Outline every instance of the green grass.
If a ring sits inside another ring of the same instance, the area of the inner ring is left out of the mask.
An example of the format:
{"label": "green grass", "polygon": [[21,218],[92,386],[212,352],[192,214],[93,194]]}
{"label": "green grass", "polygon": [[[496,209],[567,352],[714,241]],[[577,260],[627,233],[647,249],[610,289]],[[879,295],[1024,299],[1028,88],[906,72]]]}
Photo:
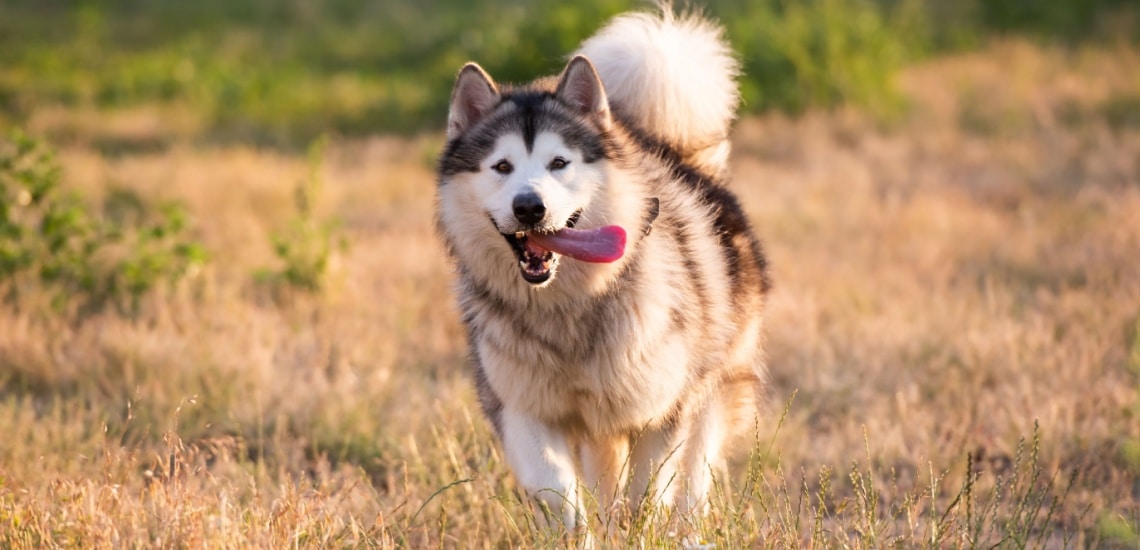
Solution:
{"label": "green grass", "polygon": [[[454,73],[467,60],[479,60],[499,81],[525,81],[560,70],[566,54],[610,16],[640,5],[628,0],[594,0],[571,5],[547,0],[535,2],[364,2],[349,0],[309,3],[268,1],[224,2],[133,1],[54,3],[8,0],[0,4],[0,48],[6,60],[0,71],[0,116],[21,124],[40,108],[58,105],[117,110],[157,102],[192,115],[210,140],[284,145],[299,149],[321,134],[409,133],[441,126]],[[744,2],[721,0],[709,3],[705,11],[722,21],[746,68],[742,82],[746,112],[783,111],[798,113],[810,108],[858,105],[895,118],[906,105],[892,83],[901,67],[939,51],[983,43],[992,29],[1073,40],[1094,36],[1108,20],[1129,33],[1135,10],[1126,2],[1050,2],[1047,7],[1004,7],[1007,3],[985,0],[947,5],[924,1],[829,0]]]}
{"label": "green grass", "polygon": [[175,203],[149,205],[130,189],[111,188],[103,202],[102,212],[93,212],[80,196],[60,190],[60,169],[51,149],[16,130],[0,142],[0,292],[5,304],[16,309],[37,311],[36,298],[46,294],[57,311],[72,303],[83,316],[112,306],[125,313],[137,313],[142,296],[162,283],[173,283],[206,260],[202,247],[183,235],[187,221],[183,207]]}

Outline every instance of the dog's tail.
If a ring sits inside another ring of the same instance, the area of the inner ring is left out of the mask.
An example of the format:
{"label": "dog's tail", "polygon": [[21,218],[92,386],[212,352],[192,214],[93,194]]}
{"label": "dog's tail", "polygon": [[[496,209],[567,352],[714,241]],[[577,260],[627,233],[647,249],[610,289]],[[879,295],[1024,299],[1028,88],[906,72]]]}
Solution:
{"label": "dog's tail", "polygon": [[663,5],[660,14],[634,13],[618,16],[596,34],[584,42],[577,53],[588,57],[600,75],[612,108],[644,131],[674,148],[686,162],[715,176],[725,171],[729,152],[728,133],[739,102],[739,91],[735,80],[741,69],[725,41],[721,27],[695,14],[675,15],[669,6]]}

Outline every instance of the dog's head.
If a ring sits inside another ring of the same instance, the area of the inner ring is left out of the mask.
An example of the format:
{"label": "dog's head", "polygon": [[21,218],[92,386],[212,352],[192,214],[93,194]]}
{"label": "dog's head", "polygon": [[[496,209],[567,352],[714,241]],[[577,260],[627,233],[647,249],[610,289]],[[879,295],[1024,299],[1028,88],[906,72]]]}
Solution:
{"label": "dog's head", "polygon": [[[528,87],[501,91],[488,74],[473,62],[466,65],[459,73],[451,98],[447,131],[448,144],[440,159],[439,223],[452,248],[463,248],[467,255],[482,254],[484,260],[516,265],[526,283],[541,287],[553,281],[562,255],[588,262],[613,262],[624,252],[625,234],[620,226],[606,225],[604,210],[593,206],[604,184],[608,137],[613,122],[603,86],[592,64],[584,57],[575,57],[556,80],[540,81]],[[501,235],[488,242],[487,235]]]}

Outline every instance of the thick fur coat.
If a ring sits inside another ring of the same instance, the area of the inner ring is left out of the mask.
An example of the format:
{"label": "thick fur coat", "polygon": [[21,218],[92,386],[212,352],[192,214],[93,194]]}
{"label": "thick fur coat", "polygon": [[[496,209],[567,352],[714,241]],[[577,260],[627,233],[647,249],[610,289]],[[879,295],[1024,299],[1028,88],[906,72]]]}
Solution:
{"label": "thick fur coat", "polygon": [[[737,64],[715,25],[696,16],[626,14],[583,43],[561,75],[520,86],[501,86],[474,63],[461,69],[451,100],[446,145],[439,163],[437,225],[456,267],[458,302],[467,328],[479,400],[495,429],[518,484],[555,518],[572,529],[584,525],[581,490],[589,490],[607,507],[637,506],[643,497],[686,511],[703,509],[714,473],[722,468],[725,446],[736,434],[752,432],[765,377],[762,356],[762,313],[769,284],[765,256],[736,198],[726,187],[729,130],[738,103]],[[584,261],[535,244],[564,235],[581,235],[586,247],[617,246],[614,225],[626,236],[619,258]]]}

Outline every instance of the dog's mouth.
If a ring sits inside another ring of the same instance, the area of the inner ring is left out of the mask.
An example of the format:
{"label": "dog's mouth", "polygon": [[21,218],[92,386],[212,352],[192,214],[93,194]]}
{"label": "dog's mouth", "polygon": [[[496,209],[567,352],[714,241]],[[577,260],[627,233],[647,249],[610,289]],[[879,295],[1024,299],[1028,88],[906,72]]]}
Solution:
{"label": "dog's mouth", "polygon": [[547,282],[552,276],[558,260],[558,255],[537,245],[523,231],[515,234],[503,234],[516,256],[522,276],[527,282],[535,285]]}
{"label": "dog's mouth", "polygon": [[[613,225],[584,230],[574,229],[582,214],[581,209],[570,216],[563,228],[555,230],[537,229],[507,233],[500,232],[516,256],[524,280],[537,286],[549,281],[554,274],[560,257],[564,255],[580,261],[595,263],[611,263],[623,257],[626,241],[626,232],[621,226]],[[498,228],[492,216],[491,221]]]}
{"label": "dog's mouth", "polygon": [[524,279],[531,284],[540,285],[549,281],[554,274],[560,257],[567,256],[580,261],[594,263],[611,263],[621,258],[624,253],[626,241],[626,232],[621,226],[613,225],[584,230],[574,229],[581,216],[581,211],[577,211],[568,219],[563,229],[519,231],[512,233],[501,233],[514,252]]}
{"label": "dog's mouth", "polygon": [[[560,255],[553,251],[538,244],[542,237],[530,238],[534,235],[541,233],[556,233],[552,231],[542,232],[534,231],[526,232],[521,231],[514,233],[502,233],[515,255],[523,278],[530,284],[539,285],[548,281],[554,274]],[[581,214],[580,210],[574,213],[567,221],[566,228],[573,228],[580,218]]]}

